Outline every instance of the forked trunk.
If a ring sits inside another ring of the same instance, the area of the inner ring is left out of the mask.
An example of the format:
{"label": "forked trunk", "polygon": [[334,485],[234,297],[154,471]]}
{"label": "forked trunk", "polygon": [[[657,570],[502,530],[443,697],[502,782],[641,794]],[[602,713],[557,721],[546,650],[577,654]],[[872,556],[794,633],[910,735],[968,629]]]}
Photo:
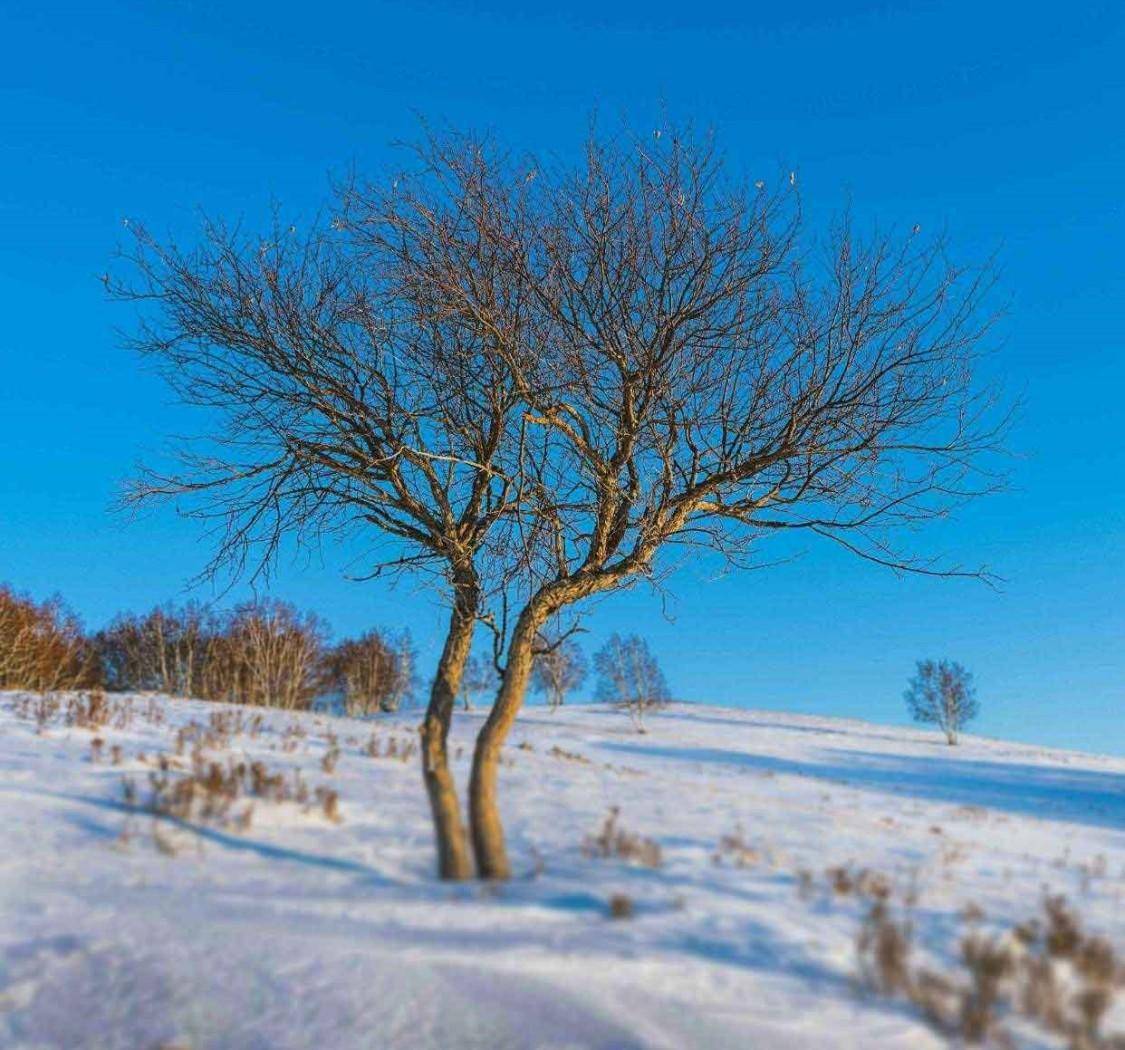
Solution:
{"label": "forked trunk", "polygon": [[539,629],[546,620],[546,614],[529,605],[520,616],[510,643],[504,676],[495,702],[477,738],[471,775],[469,799],[472,842],[479,876],[488,879],[508,879],[511,874],[497,798],[497,782],[500,753],[525,697],[533,664],[533,648]]}
{"label": "forked trunk", "polygon": [[455,784],[448,762],[448,736],[452,715],[472,641],[479,595],[475,582],[462,581],[455,587],[455,599],[448,633],[431,689],[430,699],[420,732],[423,775],[431,807],[437,849],[440,878],[450,880],[464,880],[472,877],[473,870]]}

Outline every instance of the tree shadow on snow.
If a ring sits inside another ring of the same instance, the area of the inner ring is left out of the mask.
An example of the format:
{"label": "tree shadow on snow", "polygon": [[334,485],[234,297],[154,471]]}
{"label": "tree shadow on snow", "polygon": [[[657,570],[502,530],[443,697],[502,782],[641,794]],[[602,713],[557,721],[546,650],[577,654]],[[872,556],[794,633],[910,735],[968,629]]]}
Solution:
{"label": "tree shadow on snow", "polygon": [[1019,815],[1113,829],[1125,827],[1125,777],[1115,773],[947,757],[893,755],[829,748],[822,763],[714,748],[669,747],[644,744],[604,743],[603,749],[622,753],[799,776],[890,794],[958,805],[978,806]]}
{"label": "tree shadow on snow", "polygon": [[[266,859],[292,862],[327,870],[362,876],[372,883],[387,887],[400,885],[375,869],[360,862],[277,845],[192,822],[164,813],[156,813],[142,807],[133,807],[113,800],[72,793],[29,789],[24,787],[17,789],[0,788],[0,791],[16,794],[31,795],[79,804],[136,818],[151,818],[169,826],[194,833],[202,840],[236,851],[253,853]],[[115,840],[121,832],[107,825],[87,818],[73,816],[71,822],[102,837]]]}

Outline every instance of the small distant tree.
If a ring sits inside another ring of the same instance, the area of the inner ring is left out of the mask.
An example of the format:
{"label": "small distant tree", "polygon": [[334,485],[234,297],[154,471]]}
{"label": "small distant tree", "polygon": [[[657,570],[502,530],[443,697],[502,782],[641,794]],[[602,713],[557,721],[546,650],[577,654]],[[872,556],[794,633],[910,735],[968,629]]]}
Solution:
{"label": "small distant tree", "polygon": [[461,698],[465,710],[471,710],[474,702],[479,697],[495,691],[499,682],[499,677],[493,663],[477,655],[471,655],[466,662],[461,681]]}
{"label": "small distant tree", "polygon": [[961,729],[978,714],[979,706],[976,698],[972,675],[956,661],[918,661],[917,671],[904,695],[909,709],[916,722],[935,724],[944,732],[949,745],[956,745]]}
{"label": "small distant tree", "polygon": [[638,732],[644,732],[643,718],[646,711],[670,701],[670,694],[664,676],[655,657],[644,639],[636,635],[623,636],[615,633],[595,655],[594,666],[598,675],[597,698],[619,706],[628,712]]}
{"label": "small distant tree", "polygon": [[566,695],[581,686],[587,675],[588,670],[586,658],[579,645],[571,639],[557,638],[545,634],[540,637],[539,645],[535,654],[532,672],[534,689],[546,696],[551,710],[555,710],[564,703]]}
{"label": "small distant tree", "polygon": [[404,629],[390,640],[390,646],[392,657],[392,674],[389,693],[381,709],[386,712],[394,712],[412,699],[418,682],[417,670],[417,652],[409,630]]}

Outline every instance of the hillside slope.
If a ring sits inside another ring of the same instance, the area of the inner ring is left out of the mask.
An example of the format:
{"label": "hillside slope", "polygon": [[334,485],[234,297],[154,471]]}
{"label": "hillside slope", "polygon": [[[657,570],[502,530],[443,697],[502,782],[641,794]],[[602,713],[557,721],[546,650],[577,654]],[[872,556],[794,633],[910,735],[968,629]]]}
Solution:
{"label": "hillside slope", "polygon": [[[501,785],[511,849],[520,877],[497,888],[436,883],[426,809],[413,748],[417,712],[371,721],[265,712],[149,697],[111,698],[111,709],[0,694],[0,1045],[7,1047],[351,1048],[926,1047],[947,1045],[909,1003],[865,992],[857,978],[857,934],[871,899],[848,886],[860,868],[876,873],[910,909],[919,953],[940,969],[954,967],[965,907],[984,915],[983,930],[1001,929],[1037,913],[1045,890],[1066,894],[1090,926],[1124,943],[1125,761],[970,738],[953,750],[929,733],[849,721],[679,705],[651,717],[647,735],[637,735],[623,716],[593,705],[524,713],[506,753]],[[659,845],[660,865],[646,866],[651,846],[629,840],[605,857],[596,838],[612,806],[620,808],[616,826]],[[175,795],[194,753],[204,771],[215,761],[226,788]],[[478,713],[458,713],[453,734],[458,778],[464,784]],[[1026,1031],[1016,1024],[1021,1046],[1066,1045]],[[632,918],[609,918],[609,900],[627,896]],[[153,777],[162,787],[164,817],[151,816]],[[1106,1027],[1125,1028],[1116,1005]]]}

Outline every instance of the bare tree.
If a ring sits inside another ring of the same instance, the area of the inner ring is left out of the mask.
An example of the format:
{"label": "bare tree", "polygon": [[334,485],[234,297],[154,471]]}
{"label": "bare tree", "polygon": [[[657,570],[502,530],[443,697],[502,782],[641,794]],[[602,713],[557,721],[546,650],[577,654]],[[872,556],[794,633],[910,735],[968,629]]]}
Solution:
{"label": "bare tree", "polygon": [[582,685],[587,675],[586,659],[579,645],[572,638],[542,633],[535,651],[532,674],[534,688],[545,695],[552,712],[563,704],[567,695]]}
{"label": "bare tree", "polygon": [[480,876],[500,879],[510,874],[496,794],[501,750],[525,697],[542,628],[570,605],[666,573],[668,550],[706,547],[736,566],[760,564],[759,546],[778,533],[819,536],[862,558],[906,573],[982,575],[920,556],[904,543],[914,527],[995,486],[978,468],[998,435],[972,370],[990,321],[980,310],[989,275],[948,264],[942,245],[917,236],[856,238],[845,221],[818,247],[804,237],[793,187],[775,193],[726,178],[712,142],[670,129],[658,138],[591,138],[582,165],[571,171],[504,154],[472,137],[427,141],[411,178],[379,187],[348,187],[328,229],[302,236],[280,224],[261,242],[210,225],[202,248],[189,255],[139,234],[139,285],[114,290],[154,307],[159,323],[142,331],[138,345],[161,360],[184,400],[221,413],[226,425],[186,458],[187,474],[147,477],[137,496],[186,498],[191,512],[219,524],[219,560],[242,565],[251,549],[272,558],[287,535],[303,540],[360,529],[392,540],[373,568],[436,569],[450,590],[451,623],[423,728],[423,765],[436,825],[442,874],[459,877],[470,871],[444,742],[476,622],[484,619],[494,631],[502,684],[476,743],[469,794],[472,843]]}
{"label": "bare tree", "polygon": [[918,662],[916,672],[904,694],[910,713],[917,722],[935,724],[944,734],[949,745],[956,745],[961,729],[978,715],[979,707],[971,674],[955,661],[941,661],[925,660]]}
{"label": "bare tree", "polygon": [[94,636],[93,643],[102,671],[106,687],[112,691],[153,690],[175,696],[219,699],[208,695],[205,685],[205,663],[216,651],[216,641],[226,628],[223,619],[205,606],[190,603],[180,608],[170,605],[158,607],[143,615],[121,614]]}
{"label": "bare tree", "polygon": [[335,645],[326,655],[325,684],[341,697],[345,713],[352,715],[367,715],[384,709],[392,693],[392,684],[396,676],[394,668],[394,653],[390,643],[379,630],[370,630],[356,638],[347,639]]}
{"label": "bare tree", "polygon": [[[512,359],[529,420],[526,493],[535,509],[525,514],[527,587],[507,638],[503,682],[476,744],[470,787],[471,829],[479,873],[501,879],[510,874],[496,792],[500,752],[527,691],[537,638],[545,623],[575,602],[657,576],[670,566],[657,555],[678,548],[710,548],[736,567],[759,564],[758,548],[778,533],[818,536],[863,559],[902,572],[980,577],[984,573],[920,556],[904,543],[923,523],[996,486],[981,468],[1000,435],[989,394],[973,382],[973,367],[991,320],[980,308],[991,278],[947,263],[943,246],[914,234],[858,239],[844,221],[815,252],[803,237],[795,196],[726,180],[712,143],[672,129],[658,139],[593,139],[577,172],[532,168],[534,195],[523,201],[525,221],[489,232],[534,299],[524,345]],[[460,312],[484,330],[503,323],[466,289]]]}
{"label": "bare tree", "polygon": [[474,702],[481,697],[495,691],[498,683],[498,676],[494,663],[477,655],[471,655],[466,663],[461,682],[461,693],[464,710],[471,710]]}
{"label": "bare tree", "polygon": [[277,600],[246,602],[235,609],[226,632],[227,648],[237,667],[236,678],[240,682],[236,702],[294,710],[308,709],[321,690],[322,656],[326,629],[316,615],[298,612],[291,604]]}
{"label": "bare tree", "polygon": [[418,680],[416,667],[417,663],[417,653],[409,629],[403,629],[391,638],[392,668],[389,693],[383,707],[384,711],[393,712],[398,710],[411,699]]}
{"label": "bare tree", "polygon": [[646,712],[669,701],[670,695],[664,676],[655,657],[644,639],[636,635],[622,636],[615,632],[594,656],[594,665],[599,677],[596,695],[598,699],[617,705],[628,712],[638,732],[645,732],[643,719]]}
{"label": "bare tree", "polygon": [[112,296],[140,305],[141,317],[133,345],[156,362],[183,403],[203,409],[207,429],[200,440],[179,445],[177,469],[146,472],[130,493],[134,504],[166,499],[212,528],[216,554],[207,570],[266,572],[285,542],[316,543],[325,537],[368,536],[373,545],[362,575],[393,571],[432,572],[448,594],[451,617],[421,732],[423,773],[434,818],[442,876],[468,878],[471,864],[447,753],[447,735],[466,657],[507,542],[500,534],[520,496],[513,466],[525,422],[516,383],[505,357],[496,353],[497,330],[467,325],[445,287],[448,266],[473,287],[477,307],[491,302],[507,339],[520,342],[519,278],[496,276],[507,249],[475,231],[504,188],[489,188],[480,151],[466,148],[441,169],[428,173],[426,157],[417,158],[415,178],[343,187],[333,200],[328,220],[304,231],[277,219],[267,235],[255,238],[220,223],[206,223],[199,246],[187,251],[155,239],[134,223],[129,277],[105,280]]}
{"label": "bare tree", "polygon": [[24,689],[46,692],[63,689],[84,688],[98,684],[99,677],[93,652],[84,635],[79,621],[57,597],[40,603],[18,594],[5,585],[0,585],[0,689]]}

